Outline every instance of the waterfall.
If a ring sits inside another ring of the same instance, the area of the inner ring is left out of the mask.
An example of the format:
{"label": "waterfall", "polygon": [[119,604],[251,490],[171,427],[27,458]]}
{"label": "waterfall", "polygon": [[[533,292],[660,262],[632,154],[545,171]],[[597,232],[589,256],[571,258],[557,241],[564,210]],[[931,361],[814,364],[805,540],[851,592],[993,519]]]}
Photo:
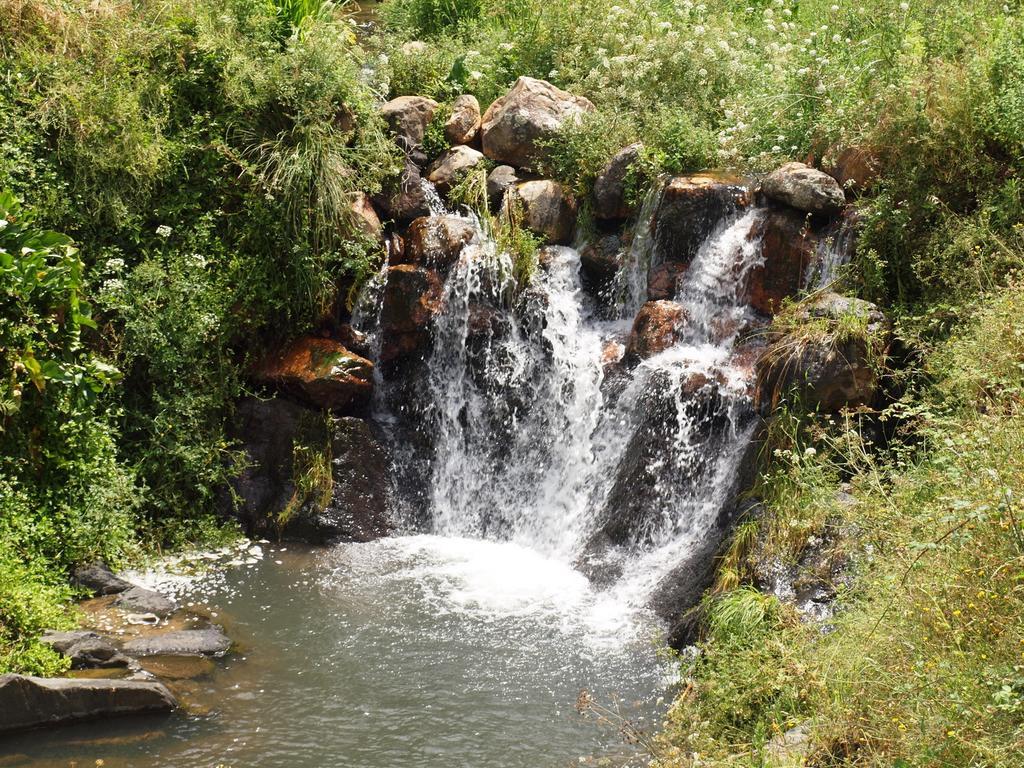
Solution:
{"label": "waterfall", "polygon": [[734,500],[739,469],[755,428],[750,396],[751,371],[734,360],[736,347],[754,316],[744,301],[747,273],[760,261],[760,245],[754,234],[761,211],[754,209],[729,215],[701,246],[680,282],[676,298],[688,317],[673,347],[632,367],[604,361],[605,345],[621,335],[646,299],[648,267],[653,257],[649,225],[660,195],[655,190],[642,208],[638,228],[617,280],[619,321],[602,319],[583,289],[579,252],[567,247],[543,249],[539,271],[528,288],[514,285],[511,261],[475,221],[476,235],[447,274],[439,312],[432,325],[432,349],[419,372],[418,434],[429,436],[431,449],[417,458],[405,450],[402,461],[421,461],[427,519],[419,527],[437,535],[513,542],[583,569],[614,598],[638,607],[650,598]]}

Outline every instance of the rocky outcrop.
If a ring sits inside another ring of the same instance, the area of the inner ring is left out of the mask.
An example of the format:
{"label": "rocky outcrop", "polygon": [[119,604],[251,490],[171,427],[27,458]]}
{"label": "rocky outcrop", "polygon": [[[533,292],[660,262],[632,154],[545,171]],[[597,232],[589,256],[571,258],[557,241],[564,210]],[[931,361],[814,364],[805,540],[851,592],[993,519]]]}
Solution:
{"label": "rocky outcrop", "polygon": [[159,617],[165,617],[174,612],[177,608],[176,604],[171,600],[158,592],[141,587],[135,586],[118,595],[112,604],[116,607],[127,612],[142,614],[152,614]]}
{"label": "rocky outcrop", "polygon": [[547,244],[567,245],[571,242],[575,229],[577,212],[575,202],[566,193],[559,183],[549,180],[523,181],[505,196],[505,206],[522,205],[522,222],[530,231],[543,238]]}
{"label": "rocky outcrop", "polygon": [[175,699],[164,685],[154,682],[101,679],[47,679],[10,674],[0,676],[0,733],[92,719],[104,719],[117,716],[171,712],[178,706]]}
{"label": "rocky outcrop", "polygon": [[665,262],[651,269],[648,278],[648,299],[653,301],[674,299],[678,292],[680,282],[687,272],[688,264],[676,262]]}
{"label": "rocky outcrop", "polygon": [[72,583],[76,586],[87,591],[90,595],[99,596],[121,593],[132,587],[130,583],[116,576],[105,564],[98,562],[81,566],[75,569],[72,574]]}
{"label": "rocky outcrop", "polygon": [[781,307],[783,300],[795,296],[804,285],[806,277],[811,271],[811,266],[819,259],[818,250],[820,242],[805,215],[788,208],[768,209],[755,225],[750,236],[761,241],[762,262],[751,269],[748,278],[748,294],[750,305],[762,314],[772,315]]}
{"label": "rocky outcrop", "polygon": [[515,169],[507,165],[499,165],[492,170],[487,177],[486,188],[489,203],[494,210],[500,207],[507,191],[522,180]]}
{"label": "rocky outcrop", "polygon": [[638,160],[643,149],[643,144],[637,143],[624,148],[618,152],[596,178],[593,187],[594,216],[601,220],[620,220],[628,218],[634,212],[635,206],[628,200],[627,179],[630,168]]}
{"label": "rocky outcrop", "polygon": [[870,404],[876,397],[888,339],[888,324],[882,312],[872,303],[827,292],[802,307],[797,316],[798,323],[792,331],[777,338],[762,356],[757,365],[758,382],[757,397],[760,408],[769,408],[785,393],[795,389],[806,403],[825,412],[836,412],[845,407]]}
{"label": "rocky outcrop", "polygon": [[128,667],[130,659],[121,653],[113,643],[94,632],[84,630],[68,631],[45,631],[39,641],[71,660],[71,669],[113,668]]}
{"label": "rocky outcrop", "polygon": [[725,218],[749,202],[746,185],[742,179],[724,174],[705,173],[688,176],[673,177],[665,185],[652,221],[652,233],[659,260],[689,264],[704,241]]}
{"label": "rocky outcrop", "polygon": [[[404,358],[421,357],[430,344],[430,324],[440,308],[443,291],[443,284],[436,271],[409,264],[388,267],[379,327],[382,334],[381,364],[389,364]],[[385,376],[389,373],[389,368],[384,369]]]}
{"label": "rocky outcrop", "polygon": [[427,127],[439,105],[436,101],[422,96],[401,96],[386,103],[380,107],[380,112],[399,144],[407,149],[412,149],[422,143]]}
{"label": "rocky outcrop", "polygon": [[635,318],[625,353],[624,360],[628,363],[635,363],[660,353],[677,343],[687,320],[687,314],[684,306],[672,301],[649,301],[643,305]]}
{"label": "rocky outcrop", "polygon": [[400,224],[406,224],[418,217],[428,215],[430,208],[420,168],[411,159],[407,159],[402,174],[385,186],[381,193],[373,198],[375,203],[386,216]]}
{"label": "rocky outcrop", "polygon": [[373,384],[373,363],[351,352],[340,343],[331,339],[306,336],[295,340],[277,352],[267,356],[255,369],[254,374],[257,380],[303,400],[313,407],[336,411],[352,411],[368,404],[372,394]]}
{"label": "rocky outcrop", "polygon": [[476,226],[471,219],[453,215],[440,215],[420,218],[413,222],[408,231],[406,238],[405,261],[413,265],[433,267],[442,270],[448,269],[457,261],[465,246],[475,239],[477,232]]}
{"label": "rocky outcrop", "polygon": [[454,101],[451,114],[446,123],[444,129],[446,139],[453,145],[461,145],[470,144],[476,137],[479,131],[481,123],[481,112],[479,103],[476,97],[471,95],[461,95]]}
{"label": "rocky outcrop", "polygon": [[123,646],[124,651],[134,657],[140,657],[161,655],[172,656],[222,656],[230,650],[232,642],[220,629],[212,628],[162,632],[144,635],[125,642]]}
{"label": "rocky outcrop", "polygon": [[428,180],[435,185],[439,193],[445,195],[469,173],[472,169],[482,165],[485,161],[484,155],[478,151],[467,146],[460,145],[452,148],[440,156],[430,167],[428,171]]}
{"label": "rocky outcrop", "polygon": [[546,81],[521,76],[508,93],[491,104],[482,118],[481,131],[483,153],[493,160],[519,168],[537,169],[546,156],[540,142],[555,135],[564,125],[581,119],[583,115],[596,109],[590,101],[557,88]]}
{"label": "rocky outcrop", "polygon": [[772,172],[762,183],[761,190],[766,196],[804,212],[813,214],[830,215],[837,213],[845,206],[845,195],[842,188],[836,180],[824,172],[798,162],[789,162]]}

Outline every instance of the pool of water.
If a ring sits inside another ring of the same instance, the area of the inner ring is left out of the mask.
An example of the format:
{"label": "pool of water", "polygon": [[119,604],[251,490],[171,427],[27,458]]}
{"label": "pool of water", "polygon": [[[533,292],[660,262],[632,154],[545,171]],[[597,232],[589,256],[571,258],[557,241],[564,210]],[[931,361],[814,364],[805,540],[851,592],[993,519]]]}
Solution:
{"label": "pool of water", "polygon": [[201,678],[172,684],[192,711],[167,717],[125,719],[35,732],[0,741],[0,766],[152,766],[190,768],[259,766],[380,768],[475,766],[510,768],[629,763],[642,757],[624,743],[614,721],[603,726],[574,706],[582,689],[641,729],[648,729],[660,710],[658,698],[670,696],[671,667],[657,656],[658,624],[594,594],[585,578],[567,566],[512,544],[426,536],[411,536],[321,550],[272,546],[258,563],[223,569],[182,587],[180,598],[204,603],[238,643],[238,650]]}

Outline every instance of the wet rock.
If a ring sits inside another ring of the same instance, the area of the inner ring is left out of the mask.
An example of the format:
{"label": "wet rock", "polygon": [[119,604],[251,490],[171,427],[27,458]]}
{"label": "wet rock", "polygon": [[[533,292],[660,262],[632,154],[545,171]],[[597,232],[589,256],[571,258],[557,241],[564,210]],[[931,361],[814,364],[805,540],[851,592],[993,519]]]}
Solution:
{"label": "wet rock", "polygon": [[515,169],[507,165],[499,165],[492,170],[488,176],[486,184],[488,201],[492,208],[496,209],[501,206],[504,196],[508,189],[521,181]]}
{"label": "wet rock", "polygon": [[267,356],[254,371],[255,378],[262,383],[268,384],[297,397],[317,408],[338,411],[351,411],[369,404],[373,387],[373,363],[351,352],[340,343],[331,339],[307,336],[295,340],[279,351]]}
{"label": "wet rock", "polygon": [[428,171],[428,180],[436,186],[440,194],[445,195],[472,170],[485,162],[484,155],[476,150],[464,145],[454,147],[443,154],[432,164]]}
{"label": "wet rock", "polygon": [[660,262],[670,261],[689,264],[707,237],[729,216],[749,202],[746,185],[742,179],[724,174],[706,173],[696,175],[673,177],[664,187],[652,221],[652,233],[658,258]]}
{"label": "wet rock", "polygon": [[593,284],[604,286],[610,283],[614,278],[620,267],[622,258],[623,244],[621,238],[616,235],[605,235],[587,243],[580,252],[580,259],[581,269],[585,278]]}
{"label": "wet rock", "polygon": [[453,145],[463,145],[471,143],[476,137],[481,125],[481,112],[479,103],[476,97],[471,95],[461,95],[453,103],[451,115],[447,121],[444,129],[446,139]]}
{"label": "wet rock", "polygon": [[158,592],[141,587],[135,586],[119,594],[113,603],[114,606],[124,611],[134,613],[149,613],[161,617],[165,617],[174,612],[177,607],[173,601]]}
{"label": "wet rock", "polygon": [[761,358],[757,366],[758,380],[757,394],[759,407],[767,409],[773,406],[781,395],[796,389],[808,404],[825,412],[836,412],[846,407],[873,403],[878,391],[879,372],[883,366],[888,337],[888,325],[884,314],[870,302],[826,292],[801,309],[804,324],[792,334],[776,339]]}
{"label": "wet rock", "polygon": [[773,314],[781,307],[783,300],[794,296],[804,287],[806,276],[811,273],[813,264],[819,262],[818,249],[820,241],[804,215],[794,210],[780,208],[768,210],[756,223],[750,236],[761,239],[762,263],[751,269],[748,278],[748,292],[750,305],[763,314]]}
{"label": "wet rock", "polygon": [[109,668],[126,667],[130,660],[125,656],[110,642],[95,632],[80,630],[76,631],[47,631],[41,636],[40,641],[71,660],[72,669]]}
{"label": "wet rock", "polygon": [[354,328],[348,323],[343,323],[337,326],[337,337],[343,346],[361,357],[368,358],[372,355],[372,346],[369,337],[364,333]]}
{"label": "wet rock", "polygon": [[601,358],[602,367],[606,370],[618,365],[622,360],[625,354],[626,346],[620,339],[609,339],[603,343],[602,347]]}
{"label": "wet rock", "polygon": [[620,220],[628,218],[635,211],[635,206],[628,201],[626,185],[628,173],[632,165],[638,160],[643,149],[643,145],[638,143],[629,146],[619,151],[597,177],[593,186],[594,214],[596,218],[603,220]]}
{"label": "wet rock", "polygon": [[878,179],[881,174],[882,167],[880,158],[876,152],[869,148],[852,146],[840,151],[834,161],[828,165],[825,169],[838,183],[843,190],[849,194],[857,195],[862,194],[870,189]]}
{"label": "wet rock", "polygon": [[153,656],[221,656],[228,652],[232,644],[230,639],[220,630],[213,628],[172,631],[141,636],[125,642],[123,646],[124,652],[134,657]]}
{"label": "wet rock", "polygon": [[650,269],[648,284],[648,299],[654,301],[674,299],[678,293],[679,283],[685,275],[688,268],[687,264],[676,262],[666,262]]}
{"label": "wet rock", "polygon": [[420,218],[413,222],[407,233],[406,259],[410,264],[446,269],[457,261],[465,246],[475,239],[477,231],[473,221],[467,218],[453,215],[441,215]]}
{"label": "wet rock", "polygon": [[845,195],[842,188],[836,180],[824,172],[798,162],[789,162],[772,172],[762,183],[760,190],[769,197],[806,213],[829,215],[837,213],[845,206]]}
{"label": "wet rock", "polygon": [[422,96],[400,96],[380,106],[380,112],[399,144],[408,150],[418,146],[422,143],[427,126],[433,117],[439,105],[436,101]]}
{"label": "wet rock", "polygon": [[522,204],[522,222],[527,228],[550,244],[568,245],[571,241],[575,230],[577,212],[575,203],[565,192],[559,183],[549,180],[523,181],[505,196],[505,206]]}
{"label": "wet rock", "polygon": [[382,223],[373,205],[369,196],[361,192],[355,195],[351,205],[351,209],[353,216],[353,222],[357,230],[362,232],[368,237],[376,241],[381,240],[383,231]]}
{"label": "wet rock", "polygon": [[374,197],[374,202],[387,217],[400,224],[406,224],[418,217],[430,214],[430,208],[420,169],[412,160],[407,159],[402,173],[399,178],[387,184],[382,192]]}
{"label": "wet rock", "polygon": [[443,291],[443,284],[436,271],[413,265],[403,264],[388,268],[381,315],[382,348],[380,358],[383,365],[404,358],[421,356],[430,345],[430,324],[440,308]]}
{"label": "wet rock", "polygon": [[100,596],[120,593],[131,588],[131,584],[113,574],[105,564],[99,562],[77,567],[72,574],[72,584],[88,591],[92,594]]}
{"label": "wet rock", "polygon": [[190,680],[210,676],[216,669],[215,662],[206,656],[158,656],[144,656],[137,662],[142,669],[162,680]]}
{"label": "wet rock", "polygon": [[0,733],[85,720],[136,714],[169,712],[178,707],[175,699],[164,685],[154,682],[96,679],[40,678],[10,674],[0,676]]}
{"label": "wet rock", "polygon": [[686,309],[676,302],[662,300],[648,302],[643,305],[635,318],[625,355],[625,361],[631,364],[644,360],[666,350],[677,343],[687,319]]}
{"label": "wet rock", "polygon": [[481,132],[483,153],[493,160],[519,168],[536,168],[547,155],[538,142],[554,135],[567,123],[581,120],[586,113],[594,111],[594,105],[588,100],[559,89],[545,81],[521,76],[508,93],[491,104],[482,118]]}

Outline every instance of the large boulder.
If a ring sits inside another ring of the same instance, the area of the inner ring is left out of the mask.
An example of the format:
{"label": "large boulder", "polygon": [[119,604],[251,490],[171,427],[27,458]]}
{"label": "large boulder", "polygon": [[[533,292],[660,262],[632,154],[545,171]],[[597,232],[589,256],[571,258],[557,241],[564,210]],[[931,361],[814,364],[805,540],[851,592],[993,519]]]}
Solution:
{"label": "large boulder", "polygon": [[109,679],[49,679],[10,674],[0,676],[0,733],[91,719],[104,719],[116,716],[170,712],[178,706],[175,699],[166,687],[160,683]]}
{"label": "large boulder", "polygon": [[267,356],[254,371],[256,379],[297,397],[317,408],[339,411],[346,411],[361,408],[369,403],[373,388],[373,362],[351,352],[335,340],[305,335],[293,341],[282,349]]}
{"label": "large boulder", "polygon": [[882,165],[879,155],[870,148],[865,147],[851,146],[838,152],[833,160],[824,168],[837,182],[843,190],[854,195],[861,194],[869,190],[881,175]]}
{"label": "large boulder", "polygon": [[92,595],[97,596],[116,594],[131,588],[132,584],[118,577],[102,562],[98,562],[80,566],[72,572],[72,583],[76,586],[87,591]]}
{"label": "large boulder", "polygon": [[663,352],[678,342],[687,320],[687,313],[683,306],[673,301],[662,300],[648,302],[643,305],[635,318],[624,358],[627,363],[635,363]]}
{"label": "large boulder", "polygon": [[482,165],[485,161],[484,155],[478,151],[467,146],[460,145],[452,148],[440,156],[429,168],[427,179],[437,187],[438,192],[445,195],[473,169]]}
{"label": "large boulder", "polygon": [[142,614],[151,614],[161,617],[167,617],[177,609],[177,605],[170,599],[158,592],[143,587],[135,586],[118,595],[112,605],[126,612]]}
{"label": "large boulder", "polygon": [[465,246],[475,239],[477,232],[477,227],[471,219],[454,215],[440,215],[419,218],[411,224],[407,233],[404,261],[415,265],[432,267],[444,270],[450,267],[457,261]]}
{"label": "large boulder", "polygon": [[594,111],[595,107],[590,101],[562,90],[545,81],[523,76],[519,78],[508,93],[491,104],[482,118],[481,131],[483,152],[490,159],[516,167],[536,169],[546,156],[545,151],[539,144],[543,139],[553,137],[565,124],[581,120],[584,114]]}
{"label": "large boulder", "polygon": [[[241,443],[243,454],[242,469],[232,482],[231,493],[223,495],[223,506],[240,521],[248,534],[255,536],[271,535],[318,544],[344,540],[366,540],[375,530],[382,535],[387,530],[388,466],[386,455],[365,421],[352,418],[326,420],[323,415],[281,398],[266,400],[247,398],[238,405],[231,435]],[[309,469],[311,455],[329,459],[329,477],[323,477],[323,466],[319,468],[318,487],[312,491],[299,480]],[[353,465],[362,473],[357,497],[353,495]],[[358,500],[372,495],[373,503]]]}
{"label": "large boulder", "polygon": [[350,205],[355,228],[373,240],[378,241],[382,240],[383,229],[382,224],[369,196],[365,193],[359,192],[354,195]]}
{"label": "large boulder", "polygon": [[627,191],[627,179],[630,168],[638,160],[644,145],[637,143],[626,147],[618,152],[596,178],[593,187],[594,216],[599,220],[619,220],[627,218],[634,212],[635,206],[629,202]]}
{"label": "large boulder", "polygon": [[487,175],[486,188],[488,200],[491,207],[496,210],[500,207],[507,191],[522,180],[514,168],[507,165],[498,165]]}
{"label": "large boulder", "polygon": [[845,195],[842,188],[837,181],[826,173],[798,162],[789,162],[774,171],[762,182],[761,191],[769,197],[806,213],[829,215],[837,213],[845,206]]}
{"label": "large boulder", "polygon": [[381,363],[385,365],[384,374],[388,374],[391,364],[399,360],[422,356],[430,344],[430,330],[432,321],[440,309],[443,292],[443,282],[434,270],[409,264],[388,267],[380,320],[380,329],[382,336]]}
{"label": "large boulder", "polygon": [[382,105],[379,110],[399,144],[407,149],[412,149],[422,143],[427,127],[439,106],[436,101],[423,96],[400,96]]}
{"label": "large boulder", "polygon": [[761,313],[770,315],[778,311],[784,299],[794,296],[804,287],[808,275],[813,271],[812,267],[819,258],[818,249],[821,242],[804,215],[790,208],[774,208],[766,211],[752,229],[751,238],[760,239],[762,262],[750,269],[748,277],[748,293],[750,305]]}
{"label": "large boulder", "polygon": [[664,186],[651,225],[657,261],[671,261],[689,264],[703,243],[727,217],[749,202],[746,183],[738,177],[715,173],[702,173],[697,175],[673,177]]}
{"label": "large boulder", "polygon": [[109,668],[127,667],[130,660],[125,656],[108,640],[96,633],[86,630],[64,631],[51,631],[44,632],[40,639],[42,643],[49,646],[62,655],[70,659],[72,669]]}
{"label": "large boulder", "polygon": [[400,224],[406,224],[418,217],[430,214],[430,202],[420,168],[411,159],[407,159],[401,175],[387,184],[381,192],[372,199],[387,217]]}
{"label": "large boulder", "polygon": [[522,223],[535,234],[543,238],[546,243],[551,244],[567,245],[571,242],[575,229],[577,214],[576,204],[559,183],[549,180],[521,182],[510,192],[505,195],[505,206],[512,206],[518,204],[522,206]]}
{"label": "large boulder", "polygon": [[773,407],[781,396],[795,389],[807,404],[824,412],[836,412],[845,407],[868,404],[875,400],[889,336],[888,322],[879,308],[870,302],[826,292],[818,296],[800,309],[794,329],[778,338],[767,348],[757,364],[758,383],[757,396],[759,408]]}
{"label": "large boulder", "polygon": [[230,650],[232,644],[230,639],[218,629],[214,628],[170,631],[144,635],[125,642],[123,648],[126,653],[136,657],[163,655],[168,656],[222,656]]}
{"label": "large boulder", "polygon": [[460,96],[454,101],[451,114],[444,127],[446,139],[453,145],[463,145],[471,143],[477,136],[481,123],[481,112],[479,103],[476,97],[467,94]]}

